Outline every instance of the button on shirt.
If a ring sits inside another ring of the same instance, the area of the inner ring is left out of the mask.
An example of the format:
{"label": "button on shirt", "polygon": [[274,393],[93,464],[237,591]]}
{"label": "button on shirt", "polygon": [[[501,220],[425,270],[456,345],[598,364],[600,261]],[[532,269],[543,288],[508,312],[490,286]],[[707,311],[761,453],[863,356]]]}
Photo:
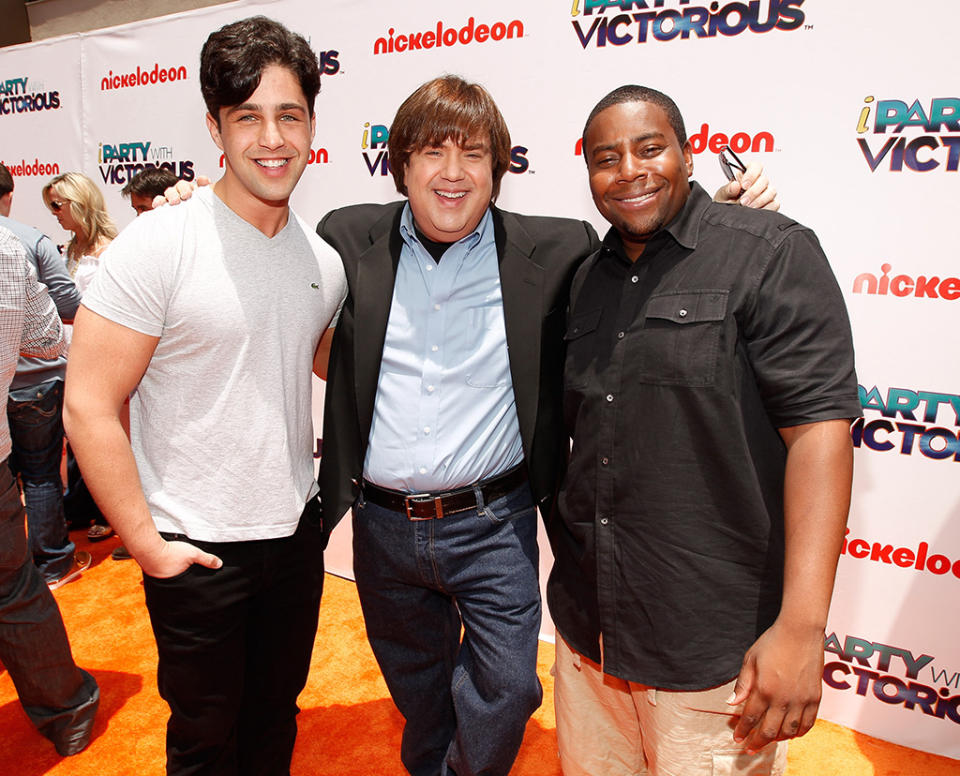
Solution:
{"label": "button on shirt", "polygon": [[702,689],[728,681],[738,673],[744,652],[777,616],[781,599],[783,568],[783,483],[786,449],[777,429],[819,421],[860,415],[850,330],[842,295],[813,232],[782,216],[714,203],[697,184],[677,218],[652,238],[639,259],[631,264],[615,231],[608,234],[601,251],[585,263],[574,281],[565,366],[565,422],[574,439],[570,465],[559,503],[562,522],[552,527],[557,562],[548,587],[549,604],[559,631],[576,650],[600,662],[609,674],[667,689]]}
{"label": "button on shirt", "polygon": [[403,242],[394,287],[363,477],[379,486],[407,492],[427,492],[451,489],[501,474],[524,460],[509,365],[499,271],[492,216],[488,210],[475,231],[450,246],[437,264],[417,238],[409,203],[402,214],[400,231]]}

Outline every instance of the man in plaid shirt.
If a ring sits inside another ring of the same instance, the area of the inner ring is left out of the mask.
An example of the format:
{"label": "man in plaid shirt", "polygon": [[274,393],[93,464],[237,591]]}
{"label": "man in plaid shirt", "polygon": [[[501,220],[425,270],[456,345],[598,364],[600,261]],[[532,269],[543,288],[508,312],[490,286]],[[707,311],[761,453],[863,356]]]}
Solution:
{"label": "man in plaid shirt", "polygon": [[[12,445],[6,417],[0,424],[0,660],[11,675],[24,710],[41,733],[53,742],[62,757],[77,753],[88,745],[99,700],[99,689],[93,677],[75,665],[61,616],[50,590],[33,563],[27,549],[24,512],[19,490],[8,465]],[[0,226],[0,407],[6,407],[8,391],[20,353],[51,358],[64,352],[61,321],[44,285],[38,283],[34,270],[28,265],[22,244],[12,232]]]}

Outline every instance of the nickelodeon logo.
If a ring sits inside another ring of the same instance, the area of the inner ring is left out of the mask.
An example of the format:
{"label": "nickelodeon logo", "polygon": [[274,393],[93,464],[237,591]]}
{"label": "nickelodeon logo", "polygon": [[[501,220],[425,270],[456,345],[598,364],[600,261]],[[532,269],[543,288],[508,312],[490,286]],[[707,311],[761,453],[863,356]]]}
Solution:
{"label": "nickelodeon logo", "polygon": [[688,137],[693,154],[698,154],[707,150],[718,154],[727,144],[737,153],[748,152],[773,152],[775,143],[772,133],[765,130],[752,135],[745,132],[736,132],[730,136],[721,132],[711,133],[708,123],[703,123],[699,132]]}
{"label": "nickelodeon logo", "polygon": [[186,66],[161,67],[159,63],[155,63],[152,68],[142,69],[137,66],[135,71],[115,74],[111,69],[106,77],[101,78],[100,87],[101,91],[112,90],[186,80],[188,76]]}
{"label": "nickelodeon logo", "polygon": [[840,554],[857,559],[868,560],[896,567],[918,571],[924,571],[941,576],[950,573],[960,580],[960,559],[954,560],[943,554],[931,552],[929,543],[924,541],[919,542],[916,547],[899,547],[879,542],[871,542],[865,539],[849,537],[851,529],[847,528]]}
{"label": "nickelodeon logo", "polygon": [[942,277],[935,275],[914,277],[904,274],[889,275],[892,268],[891,263],[883,263],[880,268],[882,273],[878,276],[868,272],[859,274],[854,280],[852,291],[856,294],[891,296],[900,298],[909,297],[955,300],[960,299],[960,278],[952,276]]}
{"label": "nickelodeon logo", "polygon": [[476,23],[472,15],[464,25],[458,29],[454,27],[445,27],[442,21],[438,21],[434,29],[397,35],[394,27],[389,28],[386,37],[377,38],[374,44],[373,55],[455,46],[517,38],[524,37],[524,23],[517,19],[507,22],[498,21],[492,24]]}
{"label": "nickelodeon logo", "polygon": [[[729,145],[735,152],[739,153],[748,151],[753,153],[764,152],[769,153],[775,151],[775,138],[769,131],[761,131],[752,135],[746,132],[736,132],[731,135],[721,132],[715,132],[711,133],[709,124],[705,122],[701,126],[698,132],[688,137],[692,153],[698,154],[708,150],[718,154],[724,147]],[[574,152],[576,156],[582,156],[582,137],[576,141]]]}

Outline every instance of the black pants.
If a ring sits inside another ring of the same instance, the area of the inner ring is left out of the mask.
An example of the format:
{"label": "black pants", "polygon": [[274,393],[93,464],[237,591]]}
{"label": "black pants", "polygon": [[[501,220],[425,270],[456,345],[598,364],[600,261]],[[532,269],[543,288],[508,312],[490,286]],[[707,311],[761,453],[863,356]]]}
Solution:
{"label": "black pants", "polygon": [[323,581],[322,541],[317,500],[313,499],[304,511],[295,535],[286,538],[228,543],[202,542],[168,534],[164,537],[187,541],[223,559],[223,566],[216,570],[194,565],[181,574],[165,580],[144,576],[145,597],[159,652],[158,687],[171,710],[167,731],[167,773],[182,776],[189,774],[288,774],[296,733],[297,696],[305,685],[315,636]]}
{"label": "black pants", "polygon": [[24,512],[20,499],[20,493],[5,460],[0,462],[0,658],[12,678],[25,712],[41,733],[53,742],[61,755],[66,756],[80,751],[89,743],[99,700],[99,690],[93,677],[76,666],[56,601],[28,555]]}

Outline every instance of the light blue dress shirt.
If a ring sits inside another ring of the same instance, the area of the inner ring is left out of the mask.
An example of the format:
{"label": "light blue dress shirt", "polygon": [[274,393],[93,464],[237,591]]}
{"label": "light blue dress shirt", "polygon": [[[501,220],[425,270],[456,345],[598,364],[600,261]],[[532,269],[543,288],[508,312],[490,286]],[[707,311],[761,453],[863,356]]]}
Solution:
{"label": "light blue dress shirt", "polygon": [[503,473],[524,460],[509,364],[499,271],[492,216],[488,210],[475,231],[450,246],[437,264],[416,236],[409,203],[403,210],[400,232],[403,240],[386,334],[364,472],[365,479],[382,487],[408,492],[434,492],[460,487]]}

